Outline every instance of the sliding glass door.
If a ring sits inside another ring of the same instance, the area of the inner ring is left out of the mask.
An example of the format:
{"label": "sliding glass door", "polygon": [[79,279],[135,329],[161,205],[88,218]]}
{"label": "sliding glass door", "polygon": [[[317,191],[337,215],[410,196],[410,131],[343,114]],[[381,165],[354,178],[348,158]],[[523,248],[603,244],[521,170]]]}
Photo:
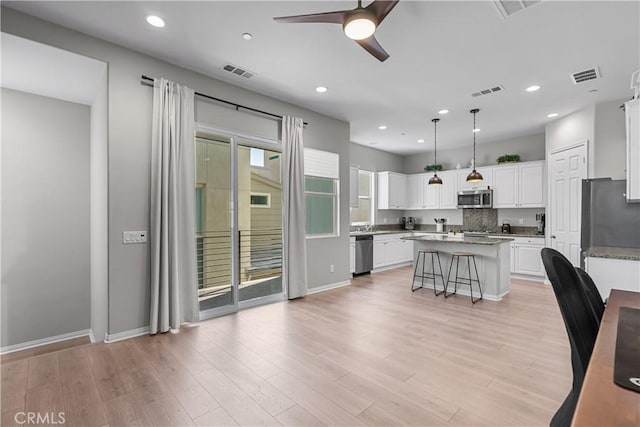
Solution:
{"label": "sliding glass door", "polygon": [[198,288],[200,307],[203,318],[235,311],[241,308],[284,298],[282,251],[283,247],[282,230],[282,187],[280,178],[281,158],[279,144],[217,131],[200,131],[196,139],[196,232],[198,263]]}

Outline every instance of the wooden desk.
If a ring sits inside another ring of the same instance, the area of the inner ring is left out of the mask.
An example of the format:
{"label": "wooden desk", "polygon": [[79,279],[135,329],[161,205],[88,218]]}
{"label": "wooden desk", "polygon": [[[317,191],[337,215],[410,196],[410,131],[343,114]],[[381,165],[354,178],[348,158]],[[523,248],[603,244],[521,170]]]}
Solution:
{"label": "wooden desk", "polygon": [[613,289],[610,295],[584,381],[572,423],[575,427],[590,426],[640,426],[640,393],[620,387],[613,382],[613,368],[614,364],[619,308],[624,306],[636,308],[640,308],[640,293]]}

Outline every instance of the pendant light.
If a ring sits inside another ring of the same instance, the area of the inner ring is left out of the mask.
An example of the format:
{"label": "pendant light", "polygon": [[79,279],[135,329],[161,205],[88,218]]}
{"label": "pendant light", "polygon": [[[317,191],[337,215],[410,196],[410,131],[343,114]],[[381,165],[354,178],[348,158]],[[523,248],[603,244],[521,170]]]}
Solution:
{"label": "pendant light", "polygon": [[[440,119],[439,118],[435,118],[431,120],[434,124],[434,165],[437,165],[437,123],[438,123]],[[441,178],[437,176],[437,170],[434,170],[434,176],[429,179],[428,184],[429,185],[441,185],[444,183],[443,182]]]}
{"label": "pendant light", "polygon": [[483,181],[483,177],[480,173],[476,171],[476,135],[477,131],[476,124],[476,115],[480,110],[476,108],[469,111],[473,114],[473,169],[471,173],[467,176],[466,181],[471,183]]}

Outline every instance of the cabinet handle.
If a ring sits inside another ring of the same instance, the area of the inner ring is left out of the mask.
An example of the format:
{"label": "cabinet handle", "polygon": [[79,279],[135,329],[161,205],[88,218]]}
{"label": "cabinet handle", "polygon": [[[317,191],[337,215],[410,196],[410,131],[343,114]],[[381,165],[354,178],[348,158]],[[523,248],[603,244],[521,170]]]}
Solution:
{"label": "cabinet handle", "polygon": [[556,239],[556,236],[554,235],[551,236],[552,239]]}

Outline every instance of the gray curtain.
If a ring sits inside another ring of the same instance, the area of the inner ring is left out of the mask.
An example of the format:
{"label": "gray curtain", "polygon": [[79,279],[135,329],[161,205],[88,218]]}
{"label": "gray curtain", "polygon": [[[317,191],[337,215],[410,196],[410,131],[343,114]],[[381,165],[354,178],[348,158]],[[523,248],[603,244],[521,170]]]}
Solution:
{"label": "gray curtain", "polygon": [[305,224],[304,165],[303,134],[303,119],[285,116],[282,122],[283,163],[282,168],[284,191],[284,207],[283,224],[285,247],[284,259],[289,299],[299,298],[305,296],[307,291],[307,269]]}
{"label": "gray curtain", "polygon": [[179,85],[165,79],[156,78],[154,82],[151,163],[150,228],[149,236],[151,256],[151,282],[150,333],[166,332],[170,329],[178,329],[182,321],[196,321],[199,317],[197,294],[197,277],[195,231],[194,158],[194,91],[187,87]]}

